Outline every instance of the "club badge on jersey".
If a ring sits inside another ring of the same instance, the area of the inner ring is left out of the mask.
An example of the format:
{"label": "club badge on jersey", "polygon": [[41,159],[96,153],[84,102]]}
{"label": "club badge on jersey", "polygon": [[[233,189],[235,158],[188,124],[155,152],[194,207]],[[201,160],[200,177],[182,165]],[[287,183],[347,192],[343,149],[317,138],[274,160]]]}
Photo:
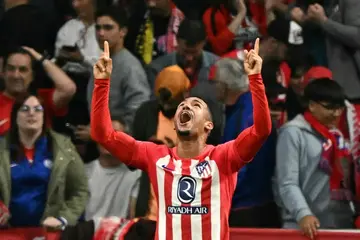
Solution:
{"label": "club badge on jersey", "polygon": [[200,162],[200,163],[196,165],[196,168],[195,166],[197,172],[200,177],[205,178],[211,176],[211,167],[208,161],[206,160],[202,162]]}

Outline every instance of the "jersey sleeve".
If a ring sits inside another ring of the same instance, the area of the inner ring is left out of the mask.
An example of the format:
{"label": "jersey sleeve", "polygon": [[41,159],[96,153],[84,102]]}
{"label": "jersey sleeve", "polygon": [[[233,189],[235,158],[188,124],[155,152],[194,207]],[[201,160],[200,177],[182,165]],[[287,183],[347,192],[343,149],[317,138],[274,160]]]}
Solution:
{"label": "jersey sleeve", "polygon": [[251,95],[252,93],[253,111],[253,125],[247,128],[238,135],[236,139],[228,142],[217,147],[219,151],[225,151],[220,155],[225,155],[226,159],[225,164],[231,173],[238,172],[242,166],[251,161],[271,133],[271,121],[268,103],[265,93],[265,88],[263,84],[261,74],[249,75]]}
{"label": "jersey sleeve", "polygon": [[68,108],[66,107],[59,108],[54,104],[53,97],[55,90],[56,89],[39,89],[38,91],[38,95],[41,97],[44,102],[45,108],[48,109],[48,110],[52,118],[52,116],[61,117],[66,115],[68,111]]}
{"label": "jersey sleeve", "polygon": [[112,127],[109,108],[108,106],[109,98],[110,80],[104,79],[95,79],[95,86],[93,92],[91,107],[91,135],[92,139],[100,144],[114,156],[127,165],[133,167],[146,171],[147,171],[147,159],[148,151],[151,151],[151,148],[155,149],[156,145],[149,142],[145,142],[137,141],[132,137],[123,132],[115,131]]}

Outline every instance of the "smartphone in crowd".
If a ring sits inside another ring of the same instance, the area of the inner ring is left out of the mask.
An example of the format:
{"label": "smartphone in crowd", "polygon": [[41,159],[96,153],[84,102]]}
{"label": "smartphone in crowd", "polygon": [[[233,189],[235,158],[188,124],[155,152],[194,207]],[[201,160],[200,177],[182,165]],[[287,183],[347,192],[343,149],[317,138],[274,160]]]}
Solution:
{"label": "smartphone in crowd", "polygon": [[77,45],[72,46],[68,45],[64,45],[63,47],[62,45],[62,49],[69,52],[73,52],[77,51],[78,48]]}
{"label": "smartphone in crowd", "polygon": [[69,123],[67,123],[66,122],[65,127],[75,132],[77,129],[77,127]]}

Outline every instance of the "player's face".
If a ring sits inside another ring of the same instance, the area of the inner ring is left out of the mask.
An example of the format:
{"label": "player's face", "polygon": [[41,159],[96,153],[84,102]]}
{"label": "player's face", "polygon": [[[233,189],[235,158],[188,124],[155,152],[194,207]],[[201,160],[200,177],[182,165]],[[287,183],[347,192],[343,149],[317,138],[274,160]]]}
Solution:
{"label": "player's face", "polygon": [[178,134],[185,136],[198,136],[202,134],[207,134],[213,129],[213,124],[210,120],[208,107],[204,101],[198,98],[194,97],[190,97],[181,102],[177,109],[175,116],[175,128]]}

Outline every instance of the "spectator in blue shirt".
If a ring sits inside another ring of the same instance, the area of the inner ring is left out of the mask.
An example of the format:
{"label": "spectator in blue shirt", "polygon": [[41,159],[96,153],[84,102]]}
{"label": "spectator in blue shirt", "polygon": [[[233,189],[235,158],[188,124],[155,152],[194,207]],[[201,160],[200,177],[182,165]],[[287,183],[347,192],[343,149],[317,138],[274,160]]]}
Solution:
{"label": "spectator in blue shirt", "polygon": [[61,229],[68,225],[75,225],[85,208],[89,195],[87,181],[82,161],[69,139],[48,129],[47,125],[45,110],[38,97],[31,95],[27,95],[14,104],[11,115],[11,128],[8,135],[0,140],[0,194],[0,200],[9,210],[11,216],[5,224],[15,227],[32,227],[41,225],[54,229]]}

